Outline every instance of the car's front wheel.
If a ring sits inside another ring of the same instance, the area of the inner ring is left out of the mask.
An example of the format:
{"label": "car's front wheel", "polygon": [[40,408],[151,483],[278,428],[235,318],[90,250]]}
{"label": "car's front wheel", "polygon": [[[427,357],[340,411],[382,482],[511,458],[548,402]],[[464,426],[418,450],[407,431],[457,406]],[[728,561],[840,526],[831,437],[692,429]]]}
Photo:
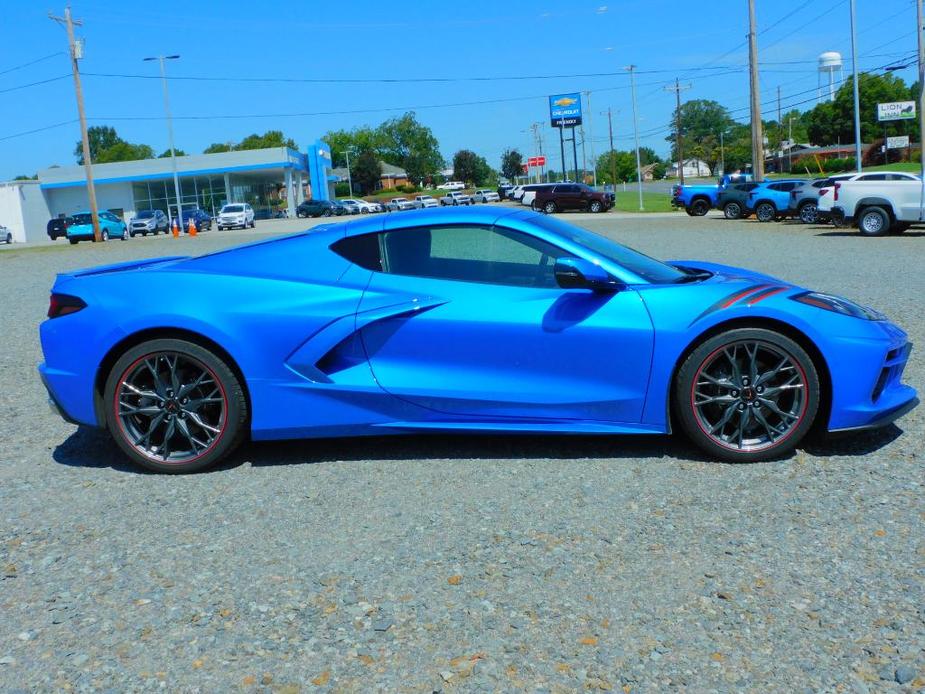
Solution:
{"label": "car's front wheel", "polygon": [[105,386],[104,397],[107,425],[118,446],[137,464],[156,472],[189,473],[211,466],[230,453],[243,439],[246,433],[247,405],[242,385],[228,364],[209,350],[188,341],[173,339],[154,339],[131,348],[113,365]]}
{"label": "car's front wheel", "polygon": [[595,213],[600,213],[602,210],[602,202],[595,200],[590,203],[589,208],[590,212]]}
{"label": "car's front wheel", "polygon": [[724,217],[730,220],[736,220],[742,218],[742,206],[737,202],[729,202],[724,205],[723,209]]}
{"label": "car's front wheel", "polygon": [[775,331],[759,328],[744,328],[730,330],[707,339],[693,349],[679,368],[674,387],[674,409],[678,420],[691,440],[710,455],[734,462],[753,462],[777,458],[790,452],[807,434],[817,413],[820,399],[820,380],[812,360],[804,349],[792,339]]}
{"label": "car's front wheel", "polygon": [[814,202],[806,202],[799,209],[799,217],[801,221],[806,224],[815,224],[818,218],[817,209],[817,204]]}
{"label": "car's front wheel", "polygon": [[756,206],[755,211],[756,219],[760,222],[770,222],[775,220],[776,216],[776,210],[773,204],[766,202],[762,202]]}
{"label": "car's front wheel", "polygon": [[557,211],[557,207],[555,201],[547,201],[543,207],[543,211],[548,214],[552,214]]}

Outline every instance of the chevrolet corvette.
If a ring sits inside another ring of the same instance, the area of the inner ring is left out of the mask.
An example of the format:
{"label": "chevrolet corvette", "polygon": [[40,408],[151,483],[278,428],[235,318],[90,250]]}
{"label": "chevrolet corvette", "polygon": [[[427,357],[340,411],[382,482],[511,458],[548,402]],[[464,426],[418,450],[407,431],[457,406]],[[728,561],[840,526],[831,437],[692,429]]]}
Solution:
{"label": "chevrolet corvette", "polygon": [[198,256],[149,259],[62,273],[51,290],[48,318],[40,327],[44,361],[38,368],[53,408],[69,422],[108,429],[118,447],[138,465],[158,472],[194,472],[215,464],[243,441],[424,432],[469,432],[569,434],[666,434],[680,430],[712,457],[743,463],[787,456],[812,429],[832,432],[874,428],[890,423],[917,405],[916,391],[901,380],[911,348],[904,331],[873,309],[756,272],[695,260],[662,262],[552,216],[508,208],[430,209],[319,226],[309,231]]}

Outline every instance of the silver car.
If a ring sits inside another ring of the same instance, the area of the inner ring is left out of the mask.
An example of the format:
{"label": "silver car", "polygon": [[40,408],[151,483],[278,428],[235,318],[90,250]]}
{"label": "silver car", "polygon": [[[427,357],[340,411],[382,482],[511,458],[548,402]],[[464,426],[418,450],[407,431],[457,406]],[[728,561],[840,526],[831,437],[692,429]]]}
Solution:
{"label": "silver car", "polygon": [[386,208],[389,211],[398,211],[415,209],[413,203],[405,198],[401,197],[394,198],[387,203]]}
{"label": "silver car", "polygon": [[500,202],[500,197],[496,191],[488,189],[478,189],[471,196],[473,201],[482,203],[495,202]]}
{"label": "silver car", "polygon": [[132,238],[138,234],[145,236],[150,233],[155,235],[160,232],[169,233],[170,229],[170,223],[166,214],[160,209],[147,210],[141,210],[136,213],[129,224],[129,234]]}
{"label": "silver car", "polygon": [[239,227],[245,230],[248,226],[255,228],[255,214],[253,208],[248,203],[233,203],[223,206],[218,216],[217,223],[218,230]]}

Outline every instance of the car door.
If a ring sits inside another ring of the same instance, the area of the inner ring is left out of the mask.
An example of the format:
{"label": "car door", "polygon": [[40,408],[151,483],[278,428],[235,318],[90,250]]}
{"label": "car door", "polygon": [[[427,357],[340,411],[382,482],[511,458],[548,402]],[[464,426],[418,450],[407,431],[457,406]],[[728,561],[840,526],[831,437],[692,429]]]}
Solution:
{"label": "car door", "polygon": [[651,361],[654,329],[639,294],[629,288],[611,294],[557,287],[553,271],[556,257],[573,255],[533,236],[499,226],[448,225],[384,231],[374,235],[381,258],[361,302],[357,323],[366,323],[360,332],[372,372],[382,388],[396,397],[437,413],[483,419],[584,420],[632,423],[641,419]]}

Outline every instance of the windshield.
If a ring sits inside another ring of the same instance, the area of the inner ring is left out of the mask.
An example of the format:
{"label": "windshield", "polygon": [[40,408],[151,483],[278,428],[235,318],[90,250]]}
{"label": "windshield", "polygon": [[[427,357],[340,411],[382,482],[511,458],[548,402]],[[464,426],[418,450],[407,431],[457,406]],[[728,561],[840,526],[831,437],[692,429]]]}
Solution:
{"label": "windshield", "polygon": [[243,212],[243,205],[227,205],[222,208],[222,213],[238,213]]}
{"label": "windshield", "polygon": [[154,217],[154,211],[150,210],[144,210],[137,213],[136,217],[140,219],[146,219]]}
{"label": "windshield", "polygon": [[92,219],[90,214],[82,213],[84,214],[76,214],[71,217],[71,225],[87,225],[92,224]]}
{"label": "windshield", "polygon": [[542,215],[531,220],[537,225],[562,236],[590,250],[596,254],[625,268],[650,283],[661,284],[678,282],[690,276],[685,272],[597,234],[561,221],[553,216]]}

